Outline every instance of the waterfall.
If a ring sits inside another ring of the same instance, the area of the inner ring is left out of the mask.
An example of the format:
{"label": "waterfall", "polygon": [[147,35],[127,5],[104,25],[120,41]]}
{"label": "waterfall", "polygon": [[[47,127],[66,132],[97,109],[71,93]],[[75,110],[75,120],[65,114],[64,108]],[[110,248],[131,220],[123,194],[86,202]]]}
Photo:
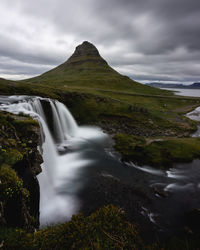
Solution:
{"label": "waterfall", "polygon": [[[103,133],[99,129],[83,128],[85,127],[79,128],[73,117],[65,105],[57,101],[45,98],[24,96],[13,96],[9,97],[0,97],[0,110],[2,110],[16,114],[23,113],[32,117],[38,121],[41,129],[41,136],[42,144],[41,153],[43,157],[42,173],[38,175],[38,178],[40,186],[40,222],[41,226],[53,223],[62,222],[70,218],[72,214],[76,212],[78,208],[78,201],[75,194],[80,187],[81,183],[79,176],[80,169],[84,166],[91,164],[92,160],[83,158],[81,150],[77,150],[73,153],[73,148],[77,148],[79,144],[87,138],[102,137]],[[61,149],[67,151],[63,153],[60,152]]]}

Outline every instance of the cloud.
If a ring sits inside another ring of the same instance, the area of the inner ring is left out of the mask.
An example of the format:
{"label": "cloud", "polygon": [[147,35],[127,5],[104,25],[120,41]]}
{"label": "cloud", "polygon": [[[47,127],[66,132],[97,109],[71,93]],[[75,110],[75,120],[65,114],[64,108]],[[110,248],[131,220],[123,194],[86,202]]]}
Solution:
{"label": "cloud", "polygon": [[112,66],[120,72],[128,75],[134,79],[139,80],[161,80],[174,81],[191,82],[200,80],[200,18],[200,1],[192,0],[147,0],[100,0],[78,0],[74,1],[64,0],[40,0],[36,1],[18,0],[2,0],[0,7],[1,16],[0,25],[0,78],[6,75],[9,79],[15,77],[18,79],[39,74],[65,61],[73,52],[75,47],[84,40],[90,41],[96,45],[102,55],[109,63]]}

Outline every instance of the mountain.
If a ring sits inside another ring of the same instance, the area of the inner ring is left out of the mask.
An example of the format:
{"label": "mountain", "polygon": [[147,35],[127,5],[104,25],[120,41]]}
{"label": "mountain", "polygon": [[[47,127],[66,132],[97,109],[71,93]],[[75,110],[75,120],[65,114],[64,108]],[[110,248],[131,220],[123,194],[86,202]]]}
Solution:
{"label": "mountain", "polygon": [[74,73],[84,76],[88,75],[92,77],[96,76],[96,74],[101,75],[103,74],[105,77],[109,75],[116,76],[120,76],[120,74],[118,73],[110,67],[104,59],[100,56],[99,52],[96,47],[92,44],[86,41],[80,45],[76,47],[75,51],[72,55],[67,61],[55,68],[43,74],[42,77],[55,77],[55,75],[60,74],[63,76],[70,77]]}
{"label": "mountain", "polygon": [[169,84],[163,83],[153,82],[151,83],[145,84],[152,87],[161,88],[180,88],[184,89],[182,88],[187,89],[200,89],[200,83],[198,82],[188,85],[180,84]]}
{"label": "mountain", "polygon": [[192,88],[200,88],[200,82],[196,82],[190,85],[188,85]]}
{"label": "mountain", "polygon": [[152,87],[163,88],[182,88],[186,85],[180,84],[169,84],[157,82],[154,82],[150,83],[145,84]]}
{"label": "mountain", "polygon": [[112,68],[101,56],[99,52],[95,46],[91,43],[85,40],[81,45],[77,46],[73,54],[67,61],[53,69],[39,76],[29,79],[22,81],[25,82],[32,83],[41,85],[54,86],[58,88],[65,88],[65,90],[71,88],[86,88],[110,90],[126,91],[130,91],[136,93],[161,94],[165,95],[166,91],[156,90],[153,88],[148,87],[133,80],[126,76],[122,75]]}
{"label": "mountain", "polygon": [[16,81],[9,80],[3,79],[5,78],[0,78],[0,94],[4,94],[15,93],[14,89],[15,89],[18,84]]}

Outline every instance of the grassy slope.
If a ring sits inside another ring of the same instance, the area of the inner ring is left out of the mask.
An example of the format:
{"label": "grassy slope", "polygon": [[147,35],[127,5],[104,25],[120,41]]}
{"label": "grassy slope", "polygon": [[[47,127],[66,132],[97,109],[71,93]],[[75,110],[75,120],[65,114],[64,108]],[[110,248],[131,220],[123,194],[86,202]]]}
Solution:
{"label": "grassy slope", "polygon": [[71,88],[75,88],[79,89],[82,88],[85,92],[87,88],[94,89],[113,90],[133,92],[133,93],[137,93],[161,95],[170,95],[170,92],[163,90],[158,89],[143,85],[130,79],[126,76],[120,74],[109,66],[104,59],[99,56],[80,56],[76,58],[71,57],[69,60],[55,68],[37,77],[25,80],[25,82],[32,83],[39,85],[43,85],[54,86],[59,87],[63,89]]}

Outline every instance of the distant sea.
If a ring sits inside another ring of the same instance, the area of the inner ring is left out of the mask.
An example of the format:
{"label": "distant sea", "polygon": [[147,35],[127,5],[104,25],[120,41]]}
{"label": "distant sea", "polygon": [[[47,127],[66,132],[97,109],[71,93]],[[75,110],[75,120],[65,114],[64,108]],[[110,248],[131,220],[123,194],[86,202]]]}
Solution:
{"label": "distant sea", "polygon": [[161,88],[164,89],[174,91],[176,95],[186,96],[195,97],[200,97],[200,89],[186,89],[176,88],[178,89],[172,88]]}

